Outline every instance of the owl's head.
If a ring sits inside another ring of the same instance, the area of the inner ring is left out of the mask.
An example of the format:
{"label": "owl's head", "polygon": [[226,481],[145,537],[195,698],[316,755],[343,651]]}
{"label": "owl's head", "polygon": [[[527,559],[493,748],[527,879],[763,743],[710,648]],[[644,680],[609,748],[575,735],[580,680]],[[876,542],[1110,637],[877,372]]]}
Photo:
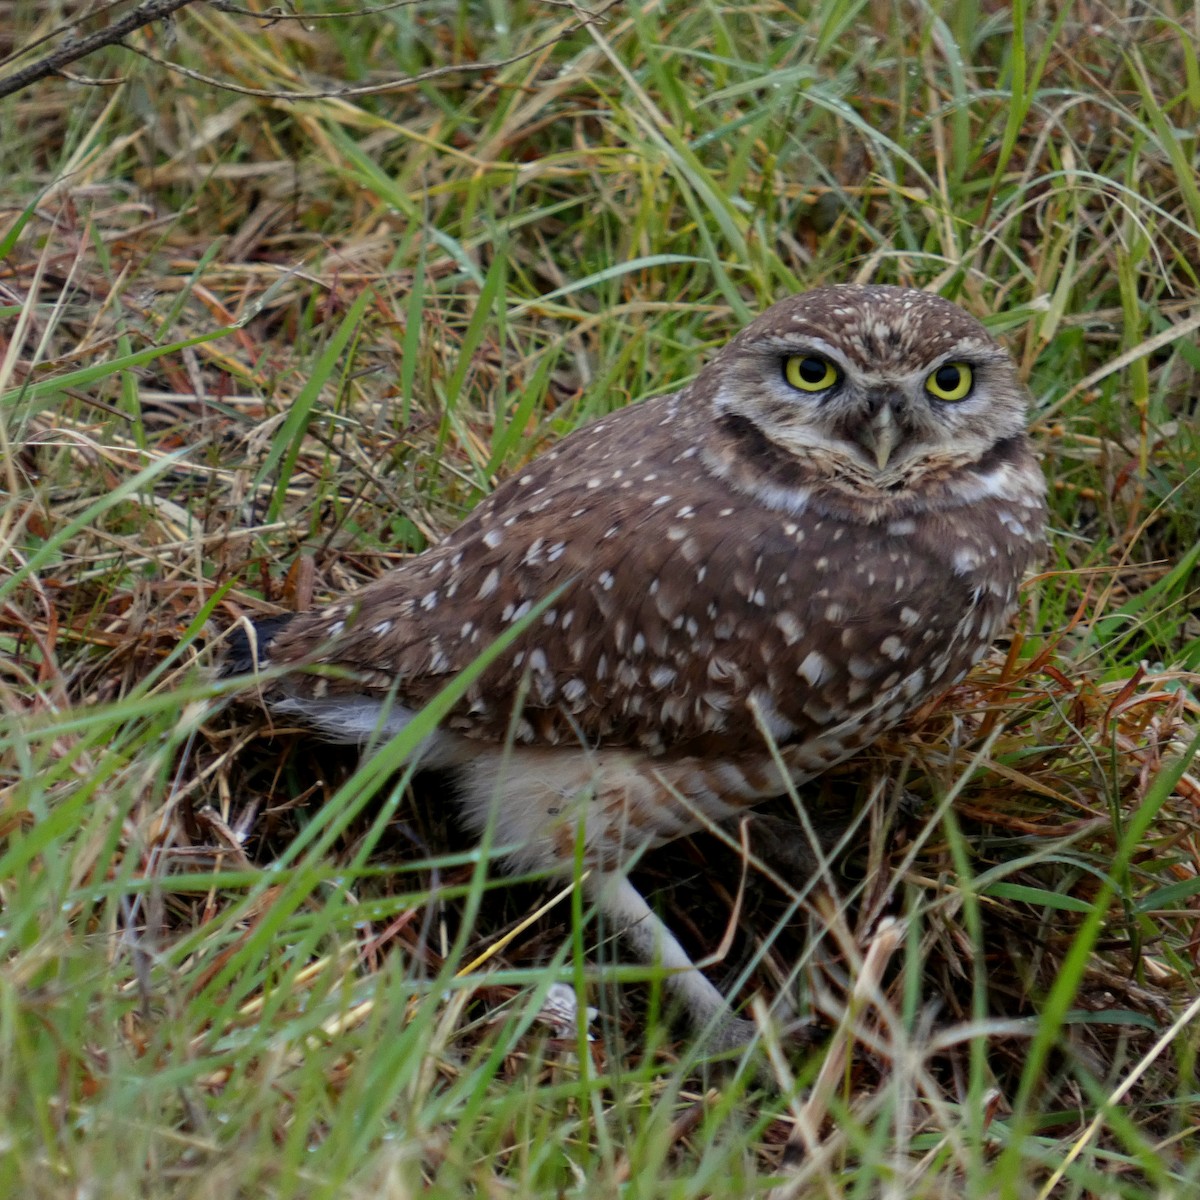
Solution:
{"label": "owl's head", "polygon": [[764,458],[790,459],[802,477],[865,498],[898,494],[986,460],[998,445],[1024,435],[1027,399],[1012,360],[977,321],[949,301],[927,293],[899,287],[846,285],[823,288],[781,301],[746,327],[697,378],[694,388],[712,404],[715,415],[749,447],[758,443]]}

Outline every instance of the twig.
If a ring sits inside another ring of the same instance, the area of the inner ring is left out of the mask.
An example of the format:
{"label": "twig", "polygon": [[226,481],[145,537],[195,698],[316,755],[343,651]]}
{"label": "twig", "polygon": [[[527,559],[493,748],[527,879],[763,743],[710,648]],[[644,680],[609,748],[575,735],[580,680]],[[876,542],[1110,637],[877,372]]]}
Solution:
{"label": "twig", "polygon": [[11,52],[0,58],[0,67],[6,67],[13,61],[28,55],[39,46],[65,35],[74,36],[73,32],[82,22],[95,20],[121,5],[126,0],[107,0],[109,1],[63,22],[38,36],[31,41],[19,46],[14,46]]}
{"label": "twig", "polygon": [[358,9],[339,10],[327,13],[317,13],[289,12],[278,6],[262,11],[255,10],[235,5],[231,0],[208,0],[212,7],[227,14],[247,17],[264,22],[268,26],[283,21],[297,21],[305,24],[354,17],[367,17],[418,4],[422,0],[394,0],[390,3]]}
{"label": "twig", "polygon": [[445,65],[377,84],[339,87],[307,91],[284,91],[236,85],[169,61],[142,48],[131,45],[125,47],[167,70],[212,87],[240,95],[291,102],[333,98],[342,99],[389,93],[452,74],[465,72],[482,73],[495,71],[533,56],[551,47],[579,29],[597,22],[621,0],[612,0],[594,12],[575,10],[586,14],[560,31],[527,49],[504,59]]}
{"label": "twig", "polygon": [[[600,20],[619,0],[612,0],[594,13],[566,0],[545,0],[546,3],[559,3],[576,13],[578,20],[549,38],[509,58],[479,62],[446,65],[378,84],[294,92],[252,88],[232,84],[179,65],[125,41],[126,35],[146,25],[165,19],[195,0],[147,0],[122,18],[86,37],[70,41],[36,62],[0,80],[0,99],[51,75],[62,74],[67,65],[105,46],[119,45],[166,69],[212,87],[254,97],[292,101],[355,97],[392,92],[454,73],[495,71],[537,54],[579,29]],[[288,15],[274,11],[264,14],[253,14],[270,22]],[[226,12],[250,12],[217,2],[214,6]],[[402,6],[417,0],[401,0],[376,11]]]}
{"label": "twig", "polygon": [[194,0],[145,0],[147,1],[104,28],[77,40],[70,40],[48,55],[0,81],[0,99],[58,72],[69,64],[101,48],[121,42],[125,36],[146,25],[168,18],[175,12],[191,4]]}

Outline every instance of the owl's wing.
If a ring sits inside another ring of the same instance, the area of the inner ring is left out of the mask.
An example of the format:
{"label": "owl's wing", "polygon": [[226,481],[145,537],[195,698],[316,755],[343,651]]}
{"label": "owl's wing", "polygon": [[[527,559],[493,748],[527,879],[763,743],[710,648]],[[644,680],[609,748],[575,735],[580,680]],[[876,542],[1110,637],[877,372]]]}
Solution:
{"label": "owl's wing", "polygon": [[[947,529],[913,521],[893,532],[870,525],[772,511],[744,499],[704,470],[684,442],[667,458],[637,458],[638,422],[625,420],[621,431],[635,440],[607,447],[603,422],[561,446],[579,469],[561,475],[553,451],[504,484],[445,542],[329,608],[299,617],[274,640],[271,662],[330,663],[346,673],[344,678],[295,677],[293,688],[318,687],[326,694],[394,696],[396,702],[416,710],[547,597],[560,593],[473,684],[444,724],[465,737],[499,743],[515,728],[517,740],[532,745],[636,746],[654,753],[761,750],[763,725],[783,745],[862,725],[865,715],[890,710],[891,721],[963,672],[991,638],[1013,597],[977,595],[979,580],[952,570]],[[669,398],[641,406],[640,425],[661,419]],[[991,618],[963,625],[978,603],[990,604]]]}

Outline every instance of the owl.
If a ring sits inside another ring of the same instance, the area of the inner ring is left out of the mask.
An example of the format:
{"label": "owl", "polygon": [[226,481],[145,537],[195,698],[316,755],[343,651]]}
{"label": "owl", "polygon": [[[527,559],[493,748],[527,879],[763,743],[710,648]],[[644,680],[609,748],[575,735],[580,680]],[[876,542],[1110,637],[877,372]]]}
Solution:
{"label": "owl", "polygon": [[1026,396],[1010,357],[971,316],[936,295],[894,286],[823,287],[779,302],[745,327],[683,389],[615,412],[575,432],[507,480],[440,544],[321,609],[265,623],[233,650],[230,670],[273,669],[260,691],[271,713],[341,742],[376,742],[400,731],[449,681],[507,633],[510,639],[416,751],[420,766],[448,773],[462,821],[502,849],[513,868],[572,872],[581,846],[588,891],[640,955],[668,967],[665,977],[696,1027],[738,1029],[724,999],[625,876],[644,849],[733,818],[851,756],[966,673],[1004,627],[1016,604],[1018,584],[1043,547],[1045,483],[1025,433]]}

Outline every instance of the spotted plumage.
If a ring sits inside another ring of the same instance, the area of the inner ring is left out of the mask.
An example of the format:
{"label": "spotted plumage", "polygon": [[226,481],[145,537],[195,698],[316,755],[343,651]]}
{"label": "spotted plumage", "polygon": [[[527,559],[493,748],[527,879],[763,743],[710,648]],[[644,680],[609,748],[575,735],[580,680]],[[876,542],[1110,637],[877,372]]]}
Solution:
{"label": "spotted plumage", "polygon": [[609,911],[636,924],[633,940],[681,970],[677,983],[697,1021],[720,1009],[720,998],[624,879],[620,869],[637,851],[739,813],[849,756],[969,670],[1014,610],[1019,581],[1042,547],[1044,485],[1024,433],[1025,399],[1011,360],[976,321],[946,300],[909,289],[847,286],[822,289],[778,303],[742,331],[683,390],[620,411],[576,432],[504,483],[447,540],[350,596],[298,617],[262,638],[261,663],[295,668],[264,693],[273,711],[350,742],[393,733],[500,635],[527,621],[509,648],[478,678],[420,752],[423,763],[453,772],[464,818],[480,832],[490,823],[516,865],[571,869],[581,821],[596,894]]}

